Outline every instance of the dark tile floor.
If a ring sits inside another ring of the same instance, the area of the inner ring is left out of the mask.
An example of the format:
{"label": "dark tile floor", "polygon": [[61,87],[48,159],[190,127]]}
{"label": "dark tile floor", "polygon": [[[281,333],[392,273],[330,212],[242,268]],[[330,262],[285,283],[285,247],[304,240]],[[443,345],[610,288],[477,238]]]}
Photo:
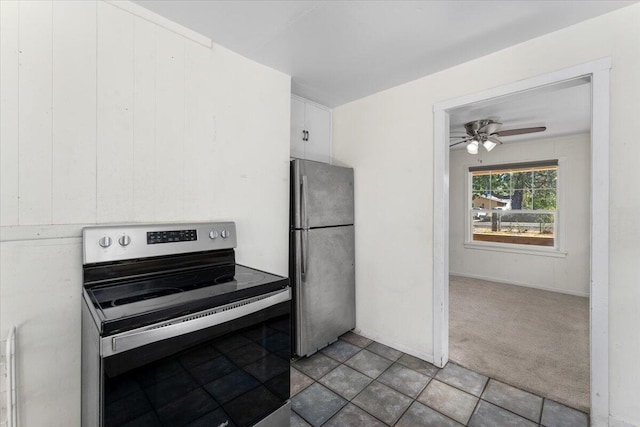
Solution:
{"label": "dark tile floor", "polygon": [[375,427],[379,426],[414,427],[441,427],[465,425],[475,427],[517,426],[580,427],[589,425],[587,414],[497,381],[452,363],[440,370],[431,364],[349,331],[334,343],[310,357],[300,359],[292,363],[291,377],[292,427],[322,426],[341,427]]}

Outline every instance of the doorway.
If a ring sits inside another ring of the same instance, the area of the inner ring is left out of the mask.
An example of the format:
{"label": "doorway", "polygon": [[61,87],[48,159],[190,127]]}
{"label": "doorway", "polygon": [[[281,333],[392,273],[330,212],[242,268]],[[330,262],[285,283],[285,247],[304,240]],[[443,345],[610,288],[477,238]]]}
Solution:
{"label": "doorway", "polygon": [[597,219],[590,223],[589,283],[590,305],[590,393],[591,423],[595,426],[607,424],[609,411],[608,390],[608,264],[609,136],[609,86],[610,58],[588,63],[447,101],[437,104],[434,108],[434,285],[433,299],[434,327],[433,333],[434,363],[438,366],[443,367],[449,360],[449,181],[449,136],[450,114],[454,109],[532,91],[582,78],[591,79],[591,97],[592,101],[590,155],[591,160],[590,211],[591,218]]}

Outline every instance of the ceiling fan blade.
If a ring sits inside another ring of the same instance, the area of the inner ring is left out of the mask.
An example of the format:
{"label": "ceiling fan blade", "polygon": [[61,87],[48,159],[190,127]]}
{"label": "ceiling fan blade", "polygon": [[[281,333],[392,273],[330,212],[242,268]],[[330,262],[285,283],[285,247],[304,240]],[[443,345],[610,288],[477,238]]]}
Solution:
{"label": "ceiling fan blade", "polygon": [[491,122],[484,126],[477,131],[480,133],[485,133],[489,135],[493,134],[497,132],[498,132],[502,125],[502,123],[496,122]]}
{"label": "ceiling fan blade", "polygon": [[524,134],[540,132],[544,131],[547,129],[544,125],[540,127],[522,128],[518,129],[504,130],[493,133],[490,134],[495,135],[502,137],[507,136],[511,136]]}
{"label": "ceiling fan blade", "polygon": [[465,136],[450,136],[450,139],[460,138],[464,138],[463,139],[470,137],[467,135],[463,135]]}
{"label": "ceiling fan blade", "polygon": [[497,138],[493,136],[490,136],[486,139],[494,143],[499,145],[502,144],[502,141],[501,141]]}
{"label": "ceiling fan blade", "polygon": [[468,142],[468,141],[472,139],[470,138],[467,137],[467,138],[457,142],[455,142],[448,147],[453,147],[460,144]]}

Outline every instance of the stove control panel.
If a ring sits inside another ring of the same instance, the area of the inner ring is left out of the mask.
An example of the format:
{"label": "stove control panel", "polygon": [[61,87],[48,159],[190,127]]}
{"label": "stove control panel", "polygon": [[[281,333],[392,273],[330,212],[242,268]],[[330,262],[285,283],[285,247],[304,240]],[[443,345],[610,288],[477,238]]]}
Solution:
{"label": "stove control panel", "polygon": [[234,222],[214,222],[212,223],[128,225],[122,225],[87,227],[83,229],[83,263],[87,264],[148,257],[160,256],[223,249],[236,248],[236,228]]}
{"label": "stove control panel", "polygon": [[172,243],[170,242],[197,241],[197,230],[192,229],[190,230],[175,230],[156,232],[147,232],[147,244]]}

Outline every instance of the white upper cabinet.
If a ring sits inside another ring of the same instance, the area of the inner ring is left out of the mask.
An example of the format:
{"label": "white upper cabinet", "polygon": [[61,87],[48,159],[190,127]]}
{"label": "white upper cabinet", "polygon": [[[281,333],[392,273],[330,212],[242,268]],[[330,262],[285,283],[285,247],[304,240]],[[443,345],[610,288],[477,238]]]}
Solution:
{"label": "white upper cabinet", "polygon": [[330,163],[331,159],[331,110],[328,108],[296,96],[292,96],[291,103],[291,157]]}
{"label": "white upper cabinet", "polygon": [[305,159],[305,125],[304,121],[305,115],[305,105],[304,101],[296,97],[292,97],[291,102],[290,147],[291,147],[290,154],[291,157]]}

